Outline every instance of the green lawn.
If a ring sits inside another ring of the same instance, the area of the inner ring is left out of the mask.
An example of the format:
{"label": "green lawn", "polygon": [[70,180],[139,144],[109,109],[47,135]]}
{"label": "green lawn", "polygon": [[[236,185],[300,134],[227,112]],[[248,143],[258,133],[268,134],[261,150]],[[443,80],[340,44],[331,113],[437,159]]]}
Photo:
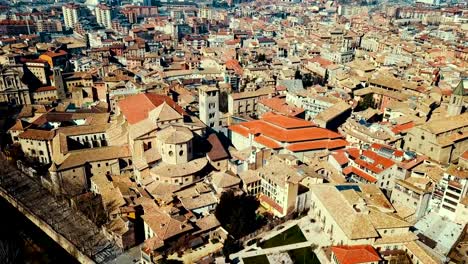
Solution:
{"label": "green lawn", "polygon": [[259,256],[244,258],[243,257],[243,262],[246,264],[270,264],[266,255],[259,255]]}
{"label": "green lawn", "polygon": [[263,242],[260,246],[262,248],[270,248],[275,247],[292,244],[298,243],[305,242],[307,241],[299,227],[296,225],[275,236]]}
{"label": "green lawn", "polygon": [[320,264],[320,263],[317,257],[310,247],[304,247],[306,248],[301,248],[288,251],[288,253],[292,260],[294,264]]}

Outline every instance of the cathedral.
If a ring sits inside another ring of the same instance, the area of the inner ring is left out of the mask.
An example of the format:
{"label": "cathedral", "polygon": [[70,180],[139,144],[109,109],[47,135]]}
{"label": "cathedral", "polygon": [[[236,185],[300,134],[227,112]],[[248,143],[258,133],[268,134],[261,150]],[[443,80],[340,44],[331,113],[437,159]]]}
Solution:
{"label": "cathedral", "polygon": [[0,102],[7,102],[13,104],[20,104],[24,105],[27,104],[31,104],[31,97],[30,92],[28,87],[22,80],[24,74],[22,65],[8,65],[0,68]]}

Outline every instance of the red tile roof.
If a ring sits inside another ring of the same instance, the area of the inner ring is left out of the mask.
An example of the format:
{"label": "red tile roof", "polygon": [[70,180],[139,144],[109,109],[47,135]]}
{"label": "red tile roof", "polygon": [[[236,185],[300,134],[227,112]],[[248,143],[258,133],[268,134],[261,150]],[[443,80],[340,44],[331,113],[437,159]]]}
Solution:
{"label": "red tile roof", "polygon": [[68,54],[66,51],[62,50],[59,50],[55,51],[49,51],[42,54],[43,55],[44,55],[48,56],[52,58],[60,56],[64,56]]}
{"label": "red tile roof", "polygon": [[170,98],[170,97],[153,93],[147,93],[143,94],[139,94],[127,97],[119,101],[118,105],[120,109],[124,115],[126,119],[130,124],[134,124],[139,122],[147,118],[149,112],[165,102],[171,107],[175,110],[182,115],[186,115],[185,111]]}
{"label": "red tile roof", "polygon": [[410,129],[414,127],[414,125],[415,125],[413,121],[405,123],[404,124],[400,124],[395,126],[391,129],[393,133],[398,134],[402,133],[400,132],[405,132]]}
{"label": "red tile roof", "polygon": [[216,161],[225,159],[229,158],[229,154],[224,147],[216,134],[210,134],[208,137],[207,141],[210,143],[211,147],[210,151],[207,154],[208,158],[212,161]]}
{"label": "red tile roof", "polygon": [[267,107],[273,111],[283,114],[287,116],[296,116],[304,112],[304,109],[297,107],[288,105],[285,98],[280,98],[276,97],[274,98],[270,98],[260,99],[258,103],[262,104]]}
{"label": "red tile roof", "polygon": [[373,262],[377,262],[381,260],[380,256],[372,246],[368,245],[357,245],[353,246],[332,246],[331,250],[334,254],[339,264],[353,264]]}
{"label": "red tile roof", "polygon": [[344,175],[348,175],[352,173],[364,179],[368,182],[372,183],[376,183],[377,181],[377,179],[365,172],[357,168],[350,166],[349,166],[342,170]]}
{"label": "red tile roof", "polygon": [[348,152],[349,156],[350,156],[354,159],[358,158],[360,154],[360,150],[357,148],[350,148],[346,150]]}
{"label": "red tile roof", "polygon": [[404,154],[404,152],[400,150],[395,149],[392,147],[385,145],[377,143],[373,143],[370,148],[376,151],[381,150],[383,148],[389,149],[393,151],[393,154],[391,154],[395,157],[402,157]]}
{"label": "red tile roof", "polygon": [[260,194],[259,199],[260,202],[264,202],[265,203],[269,206],[277,211],[282,214],[283,212],[283,208],[277,203],[274,200],[267,196],[263,194]]}
{"label": "red tile roof", "polygon": [[290,143],[287,148],[292,151],[302,151],[327,148],[334,149],[344,147],[347,143],[340,134],[327,129],[314,126],[313,123],[300,119],[271,113],[267,113],[258,120],[249,121],[230,126],[230,130],[245,137],[249,137],[249,135],[255,135],[255,141],[270,148],[282,148],[284,143]]}
{"label": "red tile roof", "polygon": [[288,117],[287,117],[270,112],[265,114],[261,117],[261,120],[263,120],[267,122],[286,129],[293,128],[310,127],[314,125],[312,122],[301,119],[300,118]]}
{"label": "red tile roof", "polygon": [[[379,155],[376,153],[370,150],[364,150],[361,155],[362,156],[358,158],[354,161],[362,168],[365,168],[372,171],[373,173],[377,173],[377,174],[389,168],[395,164],[392,160]],[[364,157],[369,160],[373,160],[371,161],[367,161],[361,158]]]}
{"label": "red tile roof", "polygon": [[25,131],[18,135],[19,138],[35,140],[52,140],[55,135],[55,132],[53,131],[42,130],[34,129],[29,129]]}
{"label": "red tile roof", "polygon": [[333,64],[333,62],[322,57],[318,56],[319,57],[315,57],[309,60],[309,61],[313,63],[317,63],[321,65],[323,67],[327,67]]}
{"label": "red tile roof", "polygon": [[318,140],[306,142],[304,142],[292,144],[286,147],[286,149],[295,152],[312,150],[323,149],[334,149],[343,148],[347,145],[347,141],[340,139],[330,140],[326,139],[324,140]]}
{"label": "red tile roof", "polygon": [[349,161],[348,157],[346,155],[343,151],[340,151],[336,152],[332,155],[334,159],[338,162],[339,165],[343,165],[348,163]]}
{"label": "red tile roof", "polygon": [[245,127],[237,125],[234,125],[229,127],[230,130],[239,134],[245,137],[248,137],[249,135],[249,129]]}
{"label": "red tile roof", "polygon": [[40,87],[34,92],[39,92],[52,91],[57,90],[56,87],[52,86],[42,86],[44,87]]}
{"label": "red tile roof", "polygon": [[285,142],[296,142],[312,140],[343,138],[340,134],[334,132],[323,128],[315,127],[311,127],[292,129],[287,129],[280,127],[275,126],[269,123],[262,120],[256,120],[252,121],[230,126],[230,129],[234,131],[239,129],[235,128],[239,126],[246,128],[250,134],[263,134],[269,137],[278,141]]}
{"label": "red tile roof", "polygon": [[242,75],[243,73],[243,69],[242,67],[237,60],[233,59],[230,59],[225,62],[225,65],[228,70],[229,69],[234,70],[235,73],[239,75]]}
{"label": "red tile roof", "polygon": [[278,149],[282,148],[281,144],[269,138],[262,135],[261,135],[254,137],[254,141],[269,148],[274,149]]}
{"label": "red tile roof", "polygon": [[468,151],[465,151],[461,156],[462,159],[468,160]]}

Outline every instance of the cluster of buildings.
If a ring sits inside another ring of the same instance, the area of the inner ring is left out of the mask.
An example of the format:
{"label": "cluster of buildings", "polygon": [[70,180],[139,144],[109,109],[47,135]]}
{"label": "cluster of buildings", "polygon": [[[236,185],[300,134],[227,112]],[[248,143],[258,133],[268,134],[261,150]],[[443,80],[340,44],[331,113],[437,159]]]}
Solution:
{"label": "cluster of buildings", "polygon": [[[225,191],[255,196],[260,203],[261,212],[273,219],[288,219],[297,214],[306,214],[325,237],[324,244],[314,250],[322,263],[463,263],[466,259],[466,226],[468,222],[468,50],[467,46],[468,10],[465,4],[442,5],[437,1],[423,1],[413,5],[361,5],[311,1],[227,2],[230,8],[219,8],[210,3],[142,1],[129,1],[83,4],[57,2],[49,5],[38,4],[34,12],[19,4],[9,10],[0,9],[0,104],[17,112],[14,116],[4,118],[11,145],[21,150],[25,157],[24,164],[37,170],[36,178],[52,192],[67,198],[79,208],[83,201],[98,198],[107,218],[102,230],[124,251],[141,243],[141,263],[155,263],[165,257],[184,259],[188,263],[222,263],[221,249],[229,234],[213,214]],[[203,255],[193,253],[201,248],[207,252]]]}

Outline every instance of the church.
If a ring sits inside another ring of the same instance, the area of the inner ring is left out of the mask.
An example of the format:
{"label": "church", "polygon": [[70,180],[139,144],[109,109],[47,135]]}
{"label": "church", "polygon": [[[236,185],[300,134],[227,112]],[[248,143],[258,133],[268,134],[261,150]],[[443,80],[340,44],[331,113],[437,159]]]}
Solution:
{"label": "church", "polygon": [[28,86],[24,83],[22,79],[24,74],[22,65],[10,65],[8,66],[3,66],[0,70],[0,103],[5,102],[13,104],[20,104],[24,105],[27,104],[31,104],[31,97],[30,92]]}

